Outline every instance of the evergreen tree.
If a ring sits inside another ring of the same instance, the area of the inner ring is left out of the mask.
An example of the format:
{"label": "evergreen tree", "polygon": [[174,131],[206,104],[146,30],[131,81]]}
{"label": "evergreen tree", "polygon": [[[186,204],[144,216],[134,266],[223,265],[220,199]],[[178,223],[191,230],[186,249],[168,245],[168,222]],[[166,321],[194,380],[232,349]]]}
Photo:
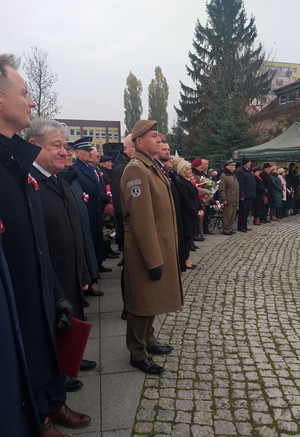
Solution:
{"label": "evergreen tree", "polygon": [[168,103],[169,87],[160,67],[158,65],[155,69],[155,78],[151,82],[148,89],[148,93],[149,113],[148,118],[153,120],[157,120],[158,126],[160,132],[166,134],[168,131],[168,118],[167,107]]}
{"label": "evergreen tree", "polygon": [[141,96],[143,90],[141,81],[137,79],[135,75],[130,71],[130,72],[126,80],[126,87],[124,91],[124,103],[125,117],[124,121],[125,125],[125,136],[132,132],[133,127],[135,123],[141,119],[142,112],[143,110]]}
{"label": "evergreen tree", "polygon": [[[207,141],[210,134],[214,135],[213,124],[209,118],[223,111],[222,130],[219,125],[218,138],[218,144],[223,143],[229,147],[229,140],[225,134],[229,131],[224,128],[228,122],[232,128],[231,132],[236,144],[251,146],[251,135],[246,142],[248,127],[245,116],[245,109],[254,99],[266,94],[269,88],[272,80],[268,72],[260,75],[259,70],[263,62],[264,56],[262,45],[256,42],[257,34],[253,16],[248,23],[242,0],[212,0],[207,5],[208,20],[204,28],[198,20],[196,25],[195,36],[193,43],[194,53],[189,52],[191,66],[187,68],[187,73],[195,84],[192,88],[181,83],[180,107],[176,109],[180,121],[183,127],[189,135],[187,143],[198,144],[202,154],[210,152],[213,141]],[[222,96],[216,96],[221,88],[216,85],[222,83]],[[237,133],[239,131],[242,138],[238,140]],[[216,109],[219,104],[221,109]],[[228,148],[227,154],[231,152]],[[234,121],[230,118],[234,116]]]}
{"label": "evergreen tree", "polygon": [[33,46],[31,49],[31,54],[29,55],[24,54],[25,62],[24,60],[23,69],[27,77],[28,81],[27,80],[28,93],[35,102],[36,106],[33,110],[34,115],[52,118],[59,113],[61,107],[57,105],[58,96],[57,92],[53,91],[53,86],[57,80],[57,75],[53,73],[47,61],[48,53]]}

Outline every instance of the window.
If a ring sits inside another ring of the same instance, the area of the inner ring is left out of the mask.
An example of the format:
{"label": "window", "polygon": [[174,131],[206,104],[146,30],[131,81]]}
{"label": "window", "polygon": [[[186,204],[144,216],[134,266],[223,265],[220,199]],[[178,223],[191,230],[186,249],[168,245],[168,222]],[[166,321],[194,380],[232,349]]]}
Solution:
{"label": "window", "polygon": [[77,129],[76,131],[76,135],[80,137],[81,136],[81,132],[80,129]]}
{"label": "window", "polygon": [[87,129],[84,129],[83,131],[83,135],[86,136],[88,135],[88,133]]}
{"label": "window", "polygon": [[114,132],[114,139],[118,140],[119,138],[118,132],[116,129]]}
{"label": "window", "polygon": [[108,131],[108,138],[111,139],[112,139],[112,131],[110,128]]}
{"label": "window", "polygon": [[279,104],[285,104],[286,102],[286,95],[284,94],[280,96],[279,99]]}
{"label": "window", "polygon": [[104,130],[103,129],[101,133],[102,139],[106,139],[106,131]]}
{"label": "window", "polygon": [[100,138],[100,131],[98,130],[95,131],[95,136],[96,138]]}
{"label": "window", "polygon": [[297,68],[293,68],[293,73],[297,73]]}
{"label": "window", "polygon": [[70,136],[73,137],[74,137],[74,129],[70,129]]}
{"label": "window", "polygon": [[89,135],[92,136],[93,136],[94,132],[93,133],[93,129],[90,129],[89,131]]}

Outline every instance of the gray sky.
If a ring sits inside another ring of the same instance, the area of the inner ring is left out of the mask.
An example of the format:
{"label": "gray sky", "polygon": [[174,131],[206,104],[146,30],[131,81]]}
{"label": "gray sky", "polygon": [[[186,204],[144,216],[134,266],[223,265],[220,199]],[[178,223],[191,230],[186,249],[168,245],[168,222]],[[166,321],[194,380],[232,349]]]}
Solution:
{"label": "gray sky", "polygon": [[[0,27],[1,51],[14,53],[21,56],[24,52],[29,53],[30,47],[35,45],[49,54],[48,60],[54,72],[58,74],[58,80],[55,87],[59,94],[59,104],[63,107],[58,117],[69,118],[111,120],[121,120],[121,133],[124,133],[124,117],[123,94],[128,74],[130,70],[143,83],[143,117],[148,118],[147,94],[150,82],[154,76],[154,68],[160,65],[169,85],[169,125],[173,124],[176,117],[173,107],[178,104],[180,88],[179,81],[190,85],[185,66],[189,63],[188,54],[189,50],[193,50],[192,45],[197,17],[204,26],[206,24],[205,0],[73,0],[34,0],[5,2],[1,0],[4,19]],[[300,63],[300,53],[297,48],[300,38],[300,27],[298,21],[299,0],[290,0],[285,7],[282,0],[244,0],[247,16],[255,15],[259,40],[264,44],[267,52],[271,52],[271,59],[278,61]]]}

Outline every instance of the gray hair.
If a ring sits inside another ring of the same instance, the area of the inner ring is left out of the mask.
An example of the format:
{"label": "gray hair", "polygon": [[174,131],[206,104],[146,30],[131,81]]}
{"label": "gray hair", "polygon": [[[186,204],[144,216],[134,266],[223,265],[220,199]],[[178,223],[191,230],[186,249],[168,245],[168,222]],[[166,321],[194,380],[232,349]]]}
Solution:
{"label": "gray hair", "polygon": [[20,58],[12,54],[0,54],[0,92],[4,92],[9,85],[10,83],[6,68],[8,66],[16,70],[19,68],[20,62]]}
{"label": "gray hair", "polygon": [[183,160],[178,164],[177,169],[177,174],[183,177],[184,177],[184,172],[189,168],[192,166],[191,163],[185,160]]}
{"label": "gray hair", "polygon": [[28,141],[32,138],[36,139],[37,141],[41,142],[48,133],[52,131],[58,131],[63,133],[67,138],[67,130],[66,126],[54,120],[40,117],[33,119],[31,126],[25,130],[25,140]]}

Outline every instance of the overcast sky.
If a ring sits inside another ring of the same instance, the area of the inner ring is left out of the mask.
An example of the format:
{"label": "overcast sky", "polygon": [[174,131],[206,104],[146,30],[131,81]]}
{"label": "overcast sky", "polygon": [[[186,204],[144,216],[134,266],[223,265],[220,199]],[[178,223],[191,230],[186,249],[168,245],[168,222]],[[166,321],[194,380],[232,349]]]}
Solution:
{"label": "overcast sky", "polygon": [[[30,47],[35,46],[49,53],[48,59],[52,69],[59,76],[55,88],[59,95],[59,103],[62,107],[59,117],[64,118],[111,120],[121,120],[121,133],[124,134],[124,116],[123,95],[127,77],[130,71],[143,83],[143,117],[148,118],[147,96],[149,83],[153,79],[155,66],[160,66],[169,86],[169,125],[173,124],[176,117],[173,107],[178,104],[180,88],[179,81],[190,85],[185,66],[189,63],[188,54],[189,50],[193,50],[192,45],[197,17],[204,26],[206,22],[205,8],[206,0],[64,0],[28,0],[8,1],[1,0],[2,20],[0,28],[1,51],[14,53],[21,56],[25,52],[30,54]],[[247,16],[255,15],[259,40],[264,44],[267,52],[271,52],[271,58],[277,61],[300,63],[300,52],[298,46],[300,40],[299,11],[299,0],[291,0],[286,4],[281,0],[244,0]]]}

